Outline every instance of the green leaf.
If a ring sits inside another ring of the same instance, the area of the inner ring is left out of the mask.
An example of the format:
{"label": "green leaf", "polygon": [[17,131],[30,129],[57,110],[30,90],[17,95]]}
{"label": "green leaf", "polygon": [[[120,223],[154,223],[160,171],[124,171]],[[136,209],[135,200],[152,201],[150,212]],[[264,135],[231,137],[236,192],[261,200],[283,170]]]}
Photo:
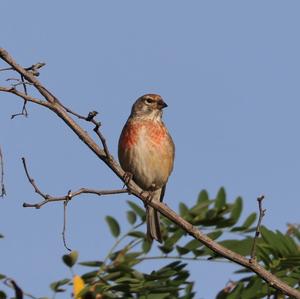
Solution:
{"label": "green leaf", "polygon": [[142,221],[145,221],[146,219],[146,213],[144,209],[143,209],[139,206],[133,202],[129,201],[127,201],[128,204],[135,213],[140,217]]}
{"label": "green leaf", "polygon": [[203,219],[205,214],[208,209],[208,208],[211,203],[210,201],[206,201],[204,202],[198,202],[195,206],[190,209],[190,213],[197,217],[194,220],[196,219],[199,220]]}
{"label": "green leaf", "polygon": [[132,225],[136,222],[136,213],[135,213],[132,211],[127,211],[127,218],[128,222]]}
{"label": "green leaf", "polygon": [[288,252],[286,248],[282,242],[285,242],[284,238],[268,229],[266,227],[262,226],[260,229],[261,235],[262,235],[262,239],[268,244],[275,258],[280,258],[288,254]]}
{"label": "green leaf", "polygon": [[242,292],[242,298],[244,299],[261,298],[260,293],[261,295],[262,285],[262,280],[261,278],[257,276],[253,276],[250,280],[249,284],[247,286]]}
{"label": "green leaf", "polygon": [[230,217],[233,222],[233,225],[238,221],[241,214],[243,205],[242,198],[240,197],[238,197],[234,203],[232,208],[231,215]]}
{"label": "green leaf", "polygon": [[64,292],[65,290],[66,289],[62,289],[61,286],[68,284],[70,281],[70,279],[61,279],[63,280],[56,281],[50,284],[50,288],[55,292]]}
{"label": "green leaf", "polygon": [[287,250],[283,251],[282,252],[282,253],[284,256],[294,254],[299,254],[299,249],[296,243],[290,236],[282,234],[280,231],[276,230],[276,234],[281,242],[283,246]]}
{"label": "green leaf", "polygon": [[146,237],[143,241],[142,245],[142,249],[145,254],[149,252],[151,249],[153,242],[150,242]]}
{"label": "green leaf", "polygon": [[73,251],[69,254],[65,255],[63,255],[62,259],[65,264],[69,267],[71,268],[76,262],[78,258],[78,253],[77,251]]}
{"label": "green leaf", "polygon": [[1,274],[0,275],[0,280],[7,278],[6,277],[5,275]]}
{"label": "green leaf", "polygon": [[93,271],[91,271],[86,273],[81,276],[84,281],[87,282],[91,279],[93,280],[98,274],[99,271],[97,270]]}
{"label": "green leaf", "polygon": [[185,217],[183,216],[188,215],[189,211],[189,210],[186,204],[185,204],[181,202],[179,204],[179,212],[180,216]]}
{"label": "green leaf", "polygon": [[245,231],[249,233],[256,229],[257,228],[252,227],[251,229],[250,226],[255,222],[257,214],[254,212],[255,213],[251,213],[246,219],[242,225],[243,226],[236,226],[231,229],[232,232],[243,231]]}
{"label": "green leaf", "polygon": [[106,222],[107,222],[111,232],[113,236],[117,238],[120,234],[120,228],[119,224],[116,219],[111,216],[106,216]]}
{"label": "green leaf", "polygon": [[217,211],[217,212],[222,211],[226,203],[226,196],[225,189],[222,187],[221,187],[218,192],[215,202],[215,207]]}
{"label": "green leaf", "polygon": [[159,246],[159,249],[165,254],[171,253],[170,252],[174,249],[172,247],[168,247],[165,245],[161,246]]}
{"label": "green leaf", "polygon": [[129,232],[128,235],[129,236],[131,236],[137,238],[145,239],[147,238],[145,233],[140,231],[131,231],[133,232]]}
{"label": "green leaf", "polygon": [[257,255],[264,263],[268,269],[272,262],[271,253],[269,249],[269,246],[264,244],[259,244],[257,247]]}
{"label": "green leaf", "polygon": [[254,212],[250,214],[246,219],[242,225],[242,227],[245,227],[243,228],[248,229],[255,221],[257,216],[258,215]]}
{"label": "green leaf", "polygon": [[102,261],[87,261],[86,262],[82,262],[78,263],[82,266],[91,267],[100,267],[104,264],[103,263]]}
{"label": "green leaf", "polygon": [[194,239],[192,240],[185,245],[184,248],[190,251],[197,249],[199,246],[203,246],[203,244],[199,241]]}
{"label": "green leaf", "polygon": [[198,204],[202,203],[210,201],[209,200],[209,196],[207,191],[205,190],[203,190],[199,193],[197,202]]}
{"label": "green leaf", "polygon": [[245,256],[250,254],[251,248],[253,241],[253,239],[251,238],[247,238],[243,240],[227,240],[219,242],[219,244],[235,252]]}
{"label": "green leaf", "polygon": [[6,299],[7,298],[6,294],[2,291],[0,291],[0,299]]}
{"label": "green leaf", "polygon": [[185,248],[186,247],[176,246],[176,249],[179,254],[180,255],[184,255],[190,252],[191,251]]}
{"label": "green leaf", "polygon": [[212,232],[207,234],[207,236],[213,240],[214,240],[220,237],[223,233],[221,230],[217,230]]}
{"label": "green leaf", "polygon": [[226,299],[235,299],[242,298],[241,295],[241,294],[243,287],[243,283],[238,283],[238,284],[231,293],[227,296],[226,295]]}
{"label": "green leaf", "polygon": [[167,247],[173,247],[175,243],[177,243],[180,238],[185,234],[185,230],[184,232],[183,230],[179,228],[180,229],[178,229],[166,240],[164,245]]}

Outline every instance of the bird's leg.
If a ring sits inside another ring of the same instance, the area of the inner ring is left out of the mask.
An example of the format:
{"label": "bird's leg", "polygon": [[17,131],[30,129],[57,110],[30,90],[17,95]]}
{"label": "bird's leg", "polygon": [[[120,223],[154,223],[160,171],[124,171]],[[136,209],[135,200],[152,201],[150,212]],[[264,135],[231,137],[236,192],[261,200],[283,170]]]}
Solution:
{"label": "bird's leg", "polygon": [[127,186],[132,179],[133,178],[133,174],[129,172],[125,172],[124,176],[123,177],[124,184],[123,187],[124,189],[126,185]]}
{"label": "bird's leg", "polygon": [[[152,184],[149,190],[145,191],[143,191],[142,190],[141,195],[144,195],[146,198],[146,202],[151,202],[153,199],[155,195],[155,190],[157,190],[157,186],[154,184]],[[147,194],[144,194],[145,193]]]}
{"label": "bird's leg", "polygon": [[151,202],[154,196],[154,192],[150,191],[145,191],[143,190],[140,194],[141,196],[145,196],[146,201],[145,204],[146,205],[147,205],[147,201],[148,203]]}

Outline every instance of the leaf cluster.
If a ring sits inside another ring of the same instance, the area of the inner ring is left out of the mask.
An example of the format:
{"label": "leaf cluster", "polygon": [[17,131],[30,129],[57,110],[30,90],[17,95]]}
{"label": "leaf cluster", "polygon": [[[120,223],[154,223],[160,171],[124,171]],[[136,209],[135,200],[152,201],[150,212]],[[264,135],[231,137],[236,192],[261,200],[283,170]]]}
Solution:
{"label": "leaf cluster", "polygon": [[[70,268],[72,277],[76,268],[84,269],[81,277],[83,286],[76,298],[86,299],[113,298],[133,298],[166,299],[177,298],[186,299],[195,298],[194,284],[188,270],[188,263],[199,263],[203,260],[214,261],[225,260],[207,248],[199,241],[191,238],[180,228],[162,216],[162,231],[163,243],[159,245],[148,240],[145,231],[146,214],[144,209],[134,202],[128,200],[127,220],[130,228],[127,232],[122,232],[120,223],[112,215],[105,218],[111,234],[116,239],[111,249],[102,259],[93,261],[78,261],[79,257],[78,253],[74,251],[62,257],[64,264]],[[220,188],[216,196],[211,198],[207,191],[203,190],[199,194],[194,205],[189,207],[183,202],[179,204],[179,214],[188,221],[202,230],[210,237],[227,248],[242,255],[250,258],[251,250],[255,233],[257,217],[256,213],[251,213],[241,220],[241,216],[243,208],[243,200],[240,196],[229,202],[224,188]],[[300,234],[299,225],[289,225],[287,232],[272,231],[262,225],[256,244],[256,261],[291,286],[299,289],[300,273],[300,252],[299,248]],[[253,298],[257,299],[279,294],[272,287],[248,269],[243,268],[236,270],[234,277],[217,295],[217,299]],[[66,292],[74,282],[71,277],[53,282],[50,287],[54,294]],[[149,272],[142,271],[147,260],[154,270]],[[5,293],[0,293],[0,298],[4,298]],[[153,263],[160,260],[162,263]],[[198,299],[202,294],[197,294]]]}

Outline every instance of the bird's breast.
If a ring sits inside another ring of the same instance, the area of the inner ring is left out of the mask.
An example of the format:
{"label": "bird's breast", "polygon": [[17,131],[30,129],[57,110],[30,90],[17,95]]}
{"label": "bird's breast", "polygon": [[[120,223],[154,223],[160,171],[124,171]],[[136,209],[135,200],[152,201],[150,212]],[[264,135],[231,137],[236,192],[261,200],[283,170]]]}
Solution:
{"label": "bird's breast", "polygon": [[166,128],[162,122],[145,121],[137,121],[127,122],[121,134],[119,144],[119,159],[122,167],[133,174],[135,180],[145,191],[153,186],[162,187],[167,181],[173,167],[174,151],[174,147],[173,142]]}
{"label": "bird's breast", "polygon": [[153,146],[159,147],[166,137],[167,137],[168,133],[163,123],[151,121],[131,121],[126,124],[123,130],[120,138],[120,142],[119,146],[125,150],[135,146],[139,146],[140,143],[149,143]]}

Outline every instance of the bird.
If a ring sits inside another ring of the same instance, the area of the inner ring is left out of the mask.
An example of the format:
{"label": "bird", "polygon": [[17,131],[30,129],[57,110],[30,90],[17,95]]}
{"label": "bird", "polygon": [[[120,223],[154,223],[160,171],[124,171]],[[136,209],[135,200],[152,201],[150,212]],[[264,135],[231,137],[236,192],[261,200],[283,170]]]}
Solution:
{"label": "bird", "polygon": [[[168,106],[159,94],[145,94],[137,99],[133,104],[130,115],[124,126],[119,139],[118,148],[118,156],[120,164],[126,174],[128,174],[139,187],[150,194],[150,200],[162,202],[169,177],[173,169],[175,153],[175,146],[171,136],[162,119],[163,109]],[[147,237],[150,241],[155,240],[162,243],[162,236],[160,226],[159,213],[152,207],[146,204]]]}

